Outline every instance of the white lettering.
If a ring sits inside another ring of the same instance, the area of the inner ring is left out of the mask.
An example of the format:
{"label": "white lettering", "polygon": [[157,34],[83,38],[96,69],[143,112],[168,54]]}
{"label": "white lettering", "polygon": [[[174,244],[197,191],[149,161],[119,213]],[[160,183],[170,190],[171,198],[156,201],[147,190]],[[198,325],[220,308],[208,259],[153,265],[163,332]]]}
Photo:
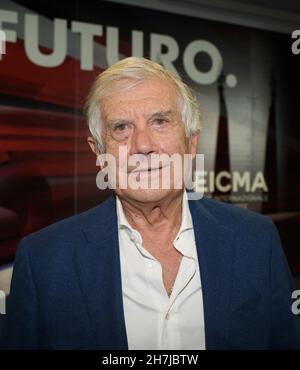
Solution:
{"label": "white lettering", "polygon": [[5,31],[6,42],[16,42],[17,38],[17,35],[16,31],[4,29],[3,24],[4,23],[10,23],[17,24],[18,20],[18,13],[13,11],[1,10],[0,11],[0,30]]}
{"label": "white lettering", "polygon": [[28,57],[32,62],[38,65],[45,67],[56,67],[62,64],[66,58],[67,48],[67,21],[63,19],[54,19],[53,32],[53,50],[51,54],[44,54],[40,52],[39,47],[39,16],[32,14],[25,14],[25,50]]}
{"label": "white lettering", "polygon": [[248,192],[250,191],[250,173],[249,171],[245,171],[244,173],[235,172],[234,175],[233,180],[233,184],[232,188],[233,192],[237,192],[239,187],[244,187],[245,191]]}
{"label": "white lettering", "polygon": [[[159,63],[172,72],[178,74],[175,64],[179,59],[180,53],[182,53],[182,63],[186,73],[194,82],[205,85],[214,83],[217,79],[222,71],[223,63],[222,57],[217,47],[212,43],[206,40],[195,40],[190,42],[182,52],[176,39],[168,35],[154,33],[150,33],[149,37],[150,51],[150,58]],[[37,65],[50,68],[59,66],[64,62],[67,55],[68,45],[68,35],[67,20],[57,18],[53,20],[53,29],[46,31],[48,37],[49,33],[53,39],[53,45],[51,53],[41,51],[39,45],[40,34],[42,27],[39,27],[39,16],[35,14],[24,14],[24,38],[25,52],[30,60]],[[119,28],[111,26],[107,26],[105,31],[102,25],[95,24],[76,21],[71,21],[71,32],[80,34],[80,65],[82,70],[92,71],[94,67],[94,57],[93,40],[95,36],[103,36],[104,32],[106,36],[106,54],[107,64],[110,65],[120,60],[119,45]],[[132,30],[132,55],[142,57],[144,54],[144,32],[137,30]],[[204,53],[208,55],[211,60],[211,68],[207,71],[201,71],[197,66],[195,60],[198,53]],[[0,30],[3,29],[2,23],[7,22],[16,24],[18,21],[18,13],[4,10],[0,10]],[[17,32],[12,30],[5,30],[6,38],[6,42],[16,42],[17,38]]]}
{"label": "white lettering", "polygon": [[144,36],[142,31],[133,30],[132,33],[132,56],[141,57],[143,57],[144,53],[143,42],[143,38]]}
{"label": "white lettering", "polygon": [[265,192],[269,191],[263,174],[260,170],[256,175],[252,185],[251,191],[254,192],[258,189],[262,189]]}
{"label": "white lettering", "polygon": [[101,25],[97,25],[88,23],[73,21],[71,26],[72,32],[79,33],[81,37],[80,46],[80,54],[81,68],[84,70],[93,70],[94,64],[94,59],[93,40],[94,36],[102,36],[103,32],[103,29]]}
{"label": "white lettering", "polygon": [[118,48],[119,42],[119,32],[118,28],[114,27],[107,27],[106,35],[107,53],[107,62],[109,66],[119,61],[119,51],[118,53],[119,46]]}
{"label": "white lettering", "polygon": [[222,179],[224,178],[227,178],[229,181],[231,178],[231,174],[225,171],[222,171],[218,173],[216,177],[216,185],[217,189],[218,189],[222,192],[226,192],[231,190],[231,186],[230,181],[227,185],[223,185],[222,183]]}
{"label": "white lettering", "polygon": [[298,55],[300,52],[300,30],[294,30],[292,34],[292,39],[296,39],[297,40],[293,42],[291,48],[293,54]]}
{"label": "white lettering", "polygon": [[[218,49],[211,42],[204,40],[195,40],[188,44],[185,50],[183,58],[183,63],[186,71],[190,78],[196,82],[205,85],[214,83],[217,79],[222,71],[223,63],[222,57]],[[211,69],[206,72],[202,72],[197,69],[195,63],[195,57],[199,52],[206,53],[211,59]]]}
{"label": "white lettering", "polygon": [[[151,54],[150,52],[151,61],[152,60],[164,65],[163,66],[167,69],[171,71],[176,74],[178,73],[172,62],[173,62],[178,58],[179,52],[179,48],[176,40],[168,35],[156,34],[151,34],[150,39]],[[162,48],[163,44],[167,49],[168,52],[162,53]]]}
{"label": "white lettering", "polygon": [[0,313],[1,315],[5,315],[6,313],[6,296],[4,291],[0,290]]}
{"label": "white lettering", "polygon": [[294,315],[296,315],[300,314],[300,290],[294,290],[292,294],[292,299],[296,299],[295,300],[293,303],[291,308]]}

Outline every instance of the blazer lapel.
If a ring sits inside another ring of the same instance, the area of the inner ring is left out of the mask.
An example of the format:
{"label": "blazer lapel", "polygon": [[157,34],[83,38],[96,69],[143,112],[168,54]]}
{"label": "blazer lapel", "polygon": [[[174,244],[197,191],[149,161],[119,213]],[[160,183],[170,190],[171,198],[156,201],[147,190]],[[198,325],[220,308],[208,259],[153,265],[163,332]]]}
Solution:
{"label": "blazer lapel", "polygon": [[85,240],[77,251],[75,259],[76,267],[81,290],[85,301],[90,320],[90,324],[96,338],[98,349],[128,349],[123,307],[119,253],[118,235],[115,197],[112,196],[99,206],[88,212],[83,227],[83,237]]}
{"label": "blazer lapel", "polygon": [[228,335],[230,311],[230,295],[232,282],[234,251],[234,235],[232,231],[220,225],[203,204],[206,200],[198,201],[193,200],[189,202],[193,222],[199,262],[203,297],[205,326],[206,346],[207,349],[220,349],[225,348],[228,341]]}

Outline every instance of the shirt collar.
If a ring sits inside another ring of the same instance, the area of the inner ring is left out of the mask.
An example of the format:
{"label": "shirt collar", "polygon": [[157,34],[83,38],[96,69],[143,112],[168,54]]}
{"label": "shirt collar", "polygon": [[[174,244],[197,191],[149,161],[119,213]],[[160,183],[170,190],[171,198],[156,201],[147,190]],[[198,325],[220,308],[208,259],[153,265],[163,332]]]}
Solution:
{"label": "shirt collar", "polygon": [[118,196],[116,196],[117,215],[118,221],[118,228],[121,229],[127,228],[128,229],[133,230],[132,226],[129,224],[125,215],[123,207],[121,202]]}
{"label": "shirt collar", "polygon": [[184,190],[183,194],[182,207],[182,219],[180,228],[177,235],[178,236],[183,232],[187,230],[193,229],[193,225],[190,212],[188,201],[187,193],[185,189]]}

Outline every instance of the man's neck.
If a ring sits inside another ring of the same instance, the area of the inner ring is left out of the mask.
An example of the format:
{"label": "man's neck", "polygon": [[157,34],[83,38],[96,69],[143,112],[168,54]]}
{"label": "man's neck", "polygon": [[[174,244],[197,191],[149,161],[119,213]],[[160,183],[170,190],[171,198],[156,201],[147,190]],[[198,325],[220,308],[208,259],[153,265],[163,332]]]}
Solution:
{"label": "man's neck", "polygon": [[151,203],[140,203],[130,199],[120,198],[125,215],[130,225],[139,231],[144,230],[160,230],[161,232],[170,230],[174,231],[179,229],[181,223],[183,192],[179,192],[173,194],[170,196],[163,199],[159,202]]}

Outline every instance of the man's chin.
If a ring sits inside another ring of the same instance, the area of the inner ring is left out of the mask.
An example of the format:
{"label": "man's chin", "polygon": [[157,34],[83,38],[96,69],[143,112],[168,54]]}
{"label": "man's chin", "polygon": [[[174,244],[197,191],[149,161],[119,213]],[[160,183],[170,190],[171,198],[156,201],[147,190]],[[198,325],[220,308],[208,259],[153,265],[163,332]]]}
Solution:
{"label": "man's chin", "polygon": [[127,190],[122,189],[122,190],[119,189],[115,191],[117,195],[121,197],[121,198],[130,199],[137,202],[146,203],[152,203],[159,202],[173,195],[173,196],[183,191],[181,190],[183,189],[125,189]]}

